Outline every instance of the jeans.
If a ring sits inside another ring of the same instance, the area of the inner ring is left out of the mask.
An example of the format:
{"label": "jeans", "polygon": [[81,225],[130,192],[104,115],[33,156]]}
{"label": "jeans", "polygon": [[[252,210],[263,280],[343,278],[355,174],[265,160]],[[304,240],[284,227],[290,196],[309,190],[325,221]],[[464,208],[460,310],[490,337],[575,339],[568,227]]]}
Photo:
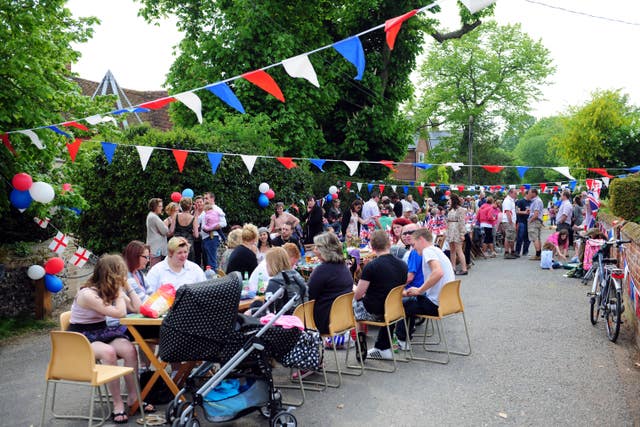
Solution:
{"label": "jeans", "polygon": [[202,240],[203,251],[205,255],[206,259],[206,265],[209,265],[215,272],[218,268],[217,253],[220,241],[219,235],[212,238],[206,238]]}
{"label": "jeans", "polygon": [[519,255],[522,248],[522,255],[527,255],[528,253],[530,242],[528,238],[528,228],[526,222],[517,222],[517,236],[515,253]]}
{"label": "jeans", "polygon": [[[436,316],[438,315],[438,306],[433,303],[430,299],[423,295],[420,296],[403,298],[403,303],[408,322],[408,326],[411,332],[409,334],[409,341],[411,338],[411,334],[415,327],[415,319],[414,315],[421,314]],[[407,341],[407,332],[405,331],[404,322],[397,322],[396,335],[400,341]]]}

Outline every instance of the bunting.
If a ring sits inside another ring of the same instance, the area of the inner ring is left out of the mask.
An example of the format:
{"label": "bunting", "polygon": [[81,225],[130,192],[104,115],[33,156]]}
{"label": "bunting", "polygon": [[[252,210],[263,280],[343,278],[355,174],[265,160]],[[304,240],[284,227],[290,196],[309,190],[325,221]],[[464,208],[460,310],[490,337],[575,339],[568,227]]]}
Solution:
{"label": "bunting", "polygon": [[22,130],[17,132],[25,135],[30,138],[31,141],[37,148],[41,150],[45,148],[38,136],[34,131],[30,130]]}
{"label": "bunting", "polygon": [[154,110],[162,108],[167,105],[171,103],[176,101],[176,97],[164,97],[166,98],[162,98],[147,102],[138,105],[139,108],[146,109]]}
{"label": "bunting", "polygon": [[76,138],[73,143],[70,143],[66,144],[70,157],[73,163],[74,162],[75,162],[76,157],[82,141],[78,138]]}
{"label": "bunting", "polygon": [[357,169],[360,163],[359,161],[346,161],[346,160],[342,162],[348,167],[350,172],[350,176],[353,176]]}
{"label": "bunting", "polygon": [[209,161],[211,166],[212,174],[215,175],[222,158],[222,153],[214,153],[209,152],[207,155]]}
{"label": "bunting", "polygon": [[394,49],[395,40],[399,31],[400,31],[402,24],[407,20],[417,14],[418,10],[416,9],[397,17],[385,21],[384,29],[386,33],[386,41],[388,46],[390,50]]}
{"label": "bunting", "polygon": [[284,96],[279,87],[273,78],[263,70],[257,70],[243,74],[242,75],[243,78],[270,94],[282,102],[286,102]]}
{"label": "bunting", "polygon": [[108,163],[109,164],[111,164],[113,159],[114,154],[116,149],[116,144],[108,142],[101,142],[102,148]]}
{"label": "bunting", "polygon": [[175,159],[177,163],[179,171],[181,174],[183,171],[184,165],[186,161],[188,155],[188,151],[177,149],[172,149],[172,152]]}
{"label": "bunting", "polygon": [[504,168],[504,166],[490,165],[483,165],[482,168],[491,173],[497,173],[501,172]]}
{"label": "bunting", "polygon": [[318,88],[320,87],[316,73],[307,55],[303,54],[284,60],[282,63],[283,67],[289,76],[293,78],[301,78],[305,79]]}
{"label": "bunting", "polygon": [[276,157],[276,158],[287,170],[297,167],[297,165],[293,160],[291,157]]}
{"label": "bunting", "polygon": [[219,83],[207,86],[206,85],[206,89],[217,96],[220,99],[228,105],[236,110],[242,114],[245,114],[245,111],[241,103],[229,86],[225,83]]}
{"label": "bunting", "polygon": [[320,159],[310,159],[309,161],[321,171],[324,172],[323,165],[325,164],[326,160]]}
{"label": "bunting", "polygon": [[150,157],[154,149],[153,147],[143,146],[136,146],[140,159],[143,171],[145,170],[148,163]]}
{"label": "bunting", "polygon": [[357,70],[357,75],[353,78],[356,80],[361,80],[363,76],[365,68],[365,57],[363,48],[359,38],[354,36],[333,44],[334,49],[344,57],[344,58],[355,66]]}
{"label": "bunting", "polygon": [[202,111],[202,104],[201,100],[195,93],[191,92],[185,92],[174,96],[178,100],[194,112],[197,118],[199,123],[202,124],[203,122]]}
{"label": "bunting", "polygon": [[89,131],[89,128],[75,121],[70,121],[62,124],[63,126],[68,127],[73,127],[79,129],[83,131]]}
{"label": "bunting", "polygon": [[588,171],[594,172],[598,174],[607,178],[612,178],[613,176],[609,174],[605,168],[587,168]]}
{"label": "bunting", "polygon": [[241,159],[247,168],[250,175],[257,160],[257,156],[251,155],[241,155]]}
{"label": "bunting", "polygon": [[17,156],[17,154],[9,139],[9,137],[7,133],[3,133],[1,136],[3,143],[8,150],[15,156]]}

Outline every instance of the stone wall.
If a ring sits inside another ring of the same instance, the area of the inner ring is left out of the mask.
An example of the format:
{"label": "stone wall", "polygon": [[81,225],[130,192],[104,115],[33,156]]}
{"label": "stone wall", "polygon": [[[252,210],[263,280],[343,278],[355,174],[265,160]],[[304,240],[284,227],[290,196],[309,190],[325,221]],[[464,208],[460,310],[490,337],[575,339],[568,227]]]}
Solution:
{"label": "stone wall", "polygon": [[34,299],[35,288],[26,273],[28,267],[8,268],[3,264],[0,269],[4,271],[4,275],[0,281],[0,295],[3,295],[0,299],[0,317],[16,317],[33,315],[35,306],[35,297]]}

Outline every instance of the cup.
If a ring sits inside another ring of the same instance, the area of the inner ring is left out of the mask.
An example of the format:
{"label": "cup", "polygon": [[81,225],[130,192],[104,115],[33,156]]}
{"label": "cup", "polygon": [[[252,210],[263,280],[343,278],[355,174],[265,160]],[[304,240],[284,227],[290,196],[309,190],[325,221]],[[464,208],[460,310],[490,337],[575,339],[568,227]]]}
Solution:
{"label": "cup", "polygon": [[311,255],[305,255],[305,262],[308,264],[312,263],[311,262],[311,257],[312,259]]}

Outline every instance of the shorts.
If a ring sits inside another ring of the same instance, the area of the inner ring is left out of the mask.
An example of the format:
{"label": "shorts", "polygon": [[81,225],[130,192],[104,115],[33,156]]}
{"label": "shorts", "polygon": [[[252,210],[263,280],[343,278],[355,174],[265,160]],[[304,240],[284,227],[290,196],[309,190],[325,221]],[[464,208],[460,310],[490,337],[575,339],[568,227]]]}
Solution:
{"label": "shorts", "polygon": [[362,300],[353,300],[353,308],[356,321],[371,321],[380,322],[384,321],[384,316],[380,315],[372,314],[367,311]]}
{"label": "shorts", "polygon": [[482,229],[484,234],[484,238],[483,243],[488,245],[494,243],[493,232],[493,228],[491,227],[482,227]]}
{"label": "shorts", "polygon": [[516,241],[516,231],[515,224],[506,222],[507,223],[503,223],[504,233],[505,237],[505,241],[512,242]]}
{"label": "shorts", "polygon": [[528,237],[531,242],[540,241],[541,237],[541,233],[542,227],[543,226],[542,221],[538,220],[529,223],[528,226]]}

